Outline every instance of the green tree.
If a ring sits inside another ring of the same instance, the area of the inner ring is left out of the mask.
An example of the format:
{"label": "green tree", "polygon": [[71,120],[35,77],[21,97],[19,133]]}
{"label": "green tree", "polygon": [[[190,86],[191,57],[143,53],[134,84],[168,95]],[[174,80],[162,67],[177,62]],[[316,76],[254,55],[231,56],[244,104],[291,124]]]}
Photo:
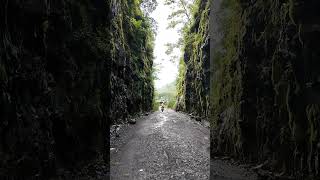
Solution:
{"label": "green tree", "polygon": [[140,5],[141,8],[146,18],[150,24],[151,26],[151,28],[154,34],[157,34],[158,26],[157,22],[149,15],[155,10],[158,5],[158,4],[157,0],[142,0],[141,4]]}
{"label": "green tree", "polygon": [[179,59],[179,57],[172,55],[174,50],[177,49],[183,50],[182,49],[184,42],[182,41],[184,41],[183,37],[187,29],[191,26],[193,18],[191,17],[194,8],[195,8],[193,4],[195,0],[165,0],[165,5],[169,6],[172,10],[172,13],[168,16],[169,24],[167,28],[171,28],[173,29],[178,28],[178,30],[181,36],[178,40],[177,42],[171,43],[167,43],[166,45],[167,47],[166,54],[170,56],[170,60],[174,62]]}
{"label": "green tree", "polygon": [[184,24],[190,24],[191,22],[191,14],[194,0],[165,0],[165,5],[170,6],[171,9],[173,10],[171,14],[169,15],[168,20],[170,21],[169,24],[168,28],[175,28],[177,25],[182,24],[184,27]]}

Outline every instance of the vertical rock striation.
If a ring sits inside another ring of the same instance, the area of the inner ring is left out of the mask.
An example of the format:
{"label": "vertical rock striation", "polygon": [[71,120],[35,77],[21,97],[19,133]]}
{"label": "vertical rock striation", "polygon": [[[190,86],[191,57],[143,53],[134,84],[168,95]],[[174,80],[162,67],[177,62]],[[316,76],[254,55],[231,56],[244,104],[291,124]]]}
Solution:
{"label": "vertical rock striation", "polygon": [[211,15],[211,66],[213,70],[211,77],[211,95],[212,116],[211,127],[212,132],[211,145],[212,155],[226,153],[238,158],[255,162],[266,162],[266,167],[273,171],[283,172],[297,177],[307,175],[311,177],[319,175],[319,165],[320,143],[319,139],[320,121],[320,50],[319,46],[320,32],[319,11],[320,3],[315,0],[306,1],[290,0],[281,1],[264,0],[250,1],[224,0],[213,0]]}
{"label": "vertical rock striation", "polygon": [[210,1],[206,0],[198,0],[196,5],[198,8],[193,17],[194,21],[189,30],[185,38],[185,42],[183,62],[180,63],[180,66],[185,66],[185,68],[179,73],[183,73],[183,82],[178,82],[178,86],[183,89],[178,91],[178,101],[176,109],[196,114],[196,115],[205,117],[209,115],[209,99],[210,77],[209,68],[210,70],[209,49],[210,51],[209,38],[209,9]]}
{"label": "vertical rock striation", "polygon": [[43,179],[59,175],[58,169],[81,169],[84,165],[105,159],[106,164],[109,160],[108,149],[108,125],[129,114],[150,110],[153,93],[153,88],[151,76],[152,62],[152,46],[150,42],[148,33],[135,25],[134,20],[138,21],[143,19],[139,5],[133,1],[97,0],[86,0],[82,1],[68,0],[46,1],[28,0],[24,1],[12,0],[2,0],[0,4],[0,38],[0,173],[0,177],[20,176],[25,178],[36,177]]}
{"label": "vertical rock striation", "polygon": [[130,114],[131,114],[143,111],[149,111],[152,109],[153,91],[152,69],[153,65],[153,35],[151,31],[151,26],[141,11],[137,2],[133,0],[127,1],[113,1],[115,8],[113,13],[114,17],[111,28],[111,74],[111,91],[110,118],[115,119],[124,119]]}

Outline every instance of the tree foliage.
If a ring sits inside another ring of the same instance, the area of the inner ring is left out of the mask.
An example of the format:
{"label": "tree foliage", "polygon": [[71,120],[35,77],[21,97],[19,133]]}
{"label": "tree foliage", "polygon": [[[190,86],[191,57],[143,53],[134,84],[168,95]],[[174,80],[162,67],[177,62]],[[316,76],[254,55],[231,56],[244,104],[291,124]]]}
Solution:
{"label": "tree foliage", "polygon": [[153,18],[149,15],[155,10],[158,5],[158,4],[157,0],[142,0],[140,3],[140,5],[141,9],[144,14],[145,18],[147,19],[151,26],[151,28],[154,34],[156,34],[158,29],[158,25],[154,18]]}
{"label": "tree foliage", "polygon": [[193,1],[194,0],[165,0],[165,5],[170,6],[170,8],[174,11],[169,15],[168,20],[170,20],[170,24],[174,26],[170,26],[169,24],[169,28],[175,28],[177,24],[183,23],[183,25],[186,24],[190,23],[191,19],[191,12]]}
{"label": "tree foliage", "polygon": [[175,61],[180,58],[173,55],[172,54],[175,49],[182,49],[184,43],[182,38],[190,26],[192,22],[192,13],[194,8],[194,1],[196,0],[165,0],[165,5],[169,6],[172,10],[172,12],[168,17],[169,23],[167,28],[177,29],[181,36],[181,38],[179,38],[177,42],[172,43],[168,43],[166,44],[167,48],[166,53],[168,55],[172,55],[171,57],[171,61]]}
{"label": "tree foliage", "polygon": [[155,10],[158,5],[158,4],[157,0],[144,0],[141,2],[141,6],[140,4],[142,11],[146,14],[144,15],[149,16],[151,12],[152,13]]}

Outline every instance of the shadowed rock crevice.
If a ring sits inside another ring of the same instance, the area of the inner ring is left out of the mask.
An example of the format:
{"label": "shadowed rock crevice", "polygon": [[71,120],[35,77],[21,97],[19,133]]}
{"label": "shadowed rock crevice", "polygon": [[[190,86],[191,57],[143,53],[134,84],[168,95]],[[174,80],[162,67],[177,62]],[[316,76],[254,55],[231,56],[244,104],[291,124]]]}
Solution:
{"label": "shadowed rock crevice", "polygon": [[319,79],[320,75],[319,66],[319,44],[318,39],[320,32],[318,28],[320,15],[316,9],[320,7],[319,1],[262,1],[249,2],[229,0],[222,1],[214,0],[212,4],[210,28],[212,28],[211,40],[211,65],[212,69],[211,98],[212,113],[211,130],[211,155],[228,154],[239,159],[257,163],[263,163],[260,170],[272,171],[296,177],[314,177],[319,176],[319,104]]}
{"label": "shadowed rock crevice", "polygon": [[[92,0],[77,1],[71,0],[45,1],[31,1],[4,0],[0,2],[0,131],[0,177],[13,177],[17,176],[26,178],[37,177],[41,179],[46,179],[53,176],[68,179],[85,176],[97,177],[97,175],[107,175],[109,160],[109,129],[109,124],[125,119],[128,115],[150,110],[153,97],[152,73],[152,36],[150,32],[150,26],[144,17],[136,1]],[[104,164],[97,174],[95,168],[91,164]],[[141,21],[141,27],[133,22]]]}
{"label": "shadowed rock crevice", "polygon": [[180,68],[179,73],[182,78],[178,80],[178,93],[176,110],[181,111],[192,113],[197,116],[206,117],[209,115],[209,99],[210,77],[210,67],[209,52],[210,48],[209,27],[209,21],[210,1],[206,0],[198,0],[200,1],[195,1],[197,9],[193,15],[193,23],[185,35],[184,40],[185,41],[184,48],[184,53],[183,60],[180,64]]}

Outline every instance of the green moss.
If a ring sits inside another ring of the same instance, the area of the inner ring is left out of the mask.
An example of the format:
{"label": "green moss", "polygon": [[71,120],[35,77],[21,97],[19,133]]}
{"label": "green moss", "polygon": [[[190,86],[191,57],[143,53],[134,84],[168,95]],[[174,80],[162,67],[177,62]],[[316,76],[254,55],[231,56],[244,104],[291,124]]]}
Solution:
{"label": "green moss", "polygon": [[185,76],[186,70],[186,66],[182,58],[181,60],[180,58],[179,67],[177,81],[177,86],[176,84],[177,90],[177,97],[181,97],[183,95],[184,91]]}
{"label": "green moss", "polygon": [[42,23],[41,27],[42,25],[42,29],[44,33],[46,33],[49,27],[49,22],[50,21],[46,20]]}
{"label": "green moss", "polygon": [[214,76],[212,84],[212,98],[211,100],[213,112],[213,122],[217,121],[216,117],[224,111],[228,107],[234,105],[238,106],[237,104],[240,100],[233,99],[234,95],[241,94],[239,91],[241,89],[241,85],[237,78],[242,77],[233,69],[229,69],[235,64],[234,60],[237,55],[237,49],[239,48],[238,39],[241,29],[240,22],[241,24],[241,18],[239,15],[240,7],[236,1],[230,0],[225,2],[224,7],[230,9],[230,14],[225,18],[223,26],[224,30],[226,33],[223,41],[224,47],[226,53],[217,53],[213,59],[214,66],[218,71],[214,73]]}
{"label": "green moss", "polygon": [[[200,115],[206,116],[208,111],[208,106],[209,102],[207,101],[206,96],[208,93],[203,85],[210,82],[205,82],[205,74],[204,69],[209,68],[207,63],[208,59],[203,58],[210,58],[207,56],[203,56],[210,54],[202,47],[207,44],[209,29],[208,31],[209,21],[209,10],[210,2],[202,0],[196,0],[192,10],[192,23],[190,26],[186,26],[184,30],[184,35],[183,39],[184,45],[183,52],[184,50],[184,59],[180,61],[179,70],[179,76],[177,82],[177,94],[178,104],[175,106],[183,108],[179,110],[191,111]],[[189,96],[184,96],[187,94]],[[188,77],[185,76],[188,74]]]}
{"label": "green moss", "polygon": [[112,108],[116,109],[123,108],[125,112],[119,112],[114,110],[116,114],[110,116],[123,118],[123,114],[126,114],[127,109],[131,113],[137,113],[140,111],[145,111],[152,110],[154,96],[154,92],[153,82],[154,78],[153,71],[153,58],[154,37],[149,20],[143,14],[140,8],[141,0],[131,0],[129,1],[115,1],[114,3],[119,4],[119,10],[113,20],[109,37],[111,39],[110,48],[113,74],[115,78],[112,83],[111,88],[114,93],[111,100],[115,102]]}
{"label": "green moss", "polygon": [[318,122],[320,118],[320,106],[316,104],[311,104],[306,107],[306,113],[309,125],[309,130],[308,128],[309,134],[309,138],[311,145],[314,142],[318,141],[319,137],[319,131],[318,133],[319,128],[319,124]]}
{"label": "green moss", "polygon": [[291,22],[296,25],[293,14],[294,14],[294,0],[289,0],[288,5],[288,11]]}

